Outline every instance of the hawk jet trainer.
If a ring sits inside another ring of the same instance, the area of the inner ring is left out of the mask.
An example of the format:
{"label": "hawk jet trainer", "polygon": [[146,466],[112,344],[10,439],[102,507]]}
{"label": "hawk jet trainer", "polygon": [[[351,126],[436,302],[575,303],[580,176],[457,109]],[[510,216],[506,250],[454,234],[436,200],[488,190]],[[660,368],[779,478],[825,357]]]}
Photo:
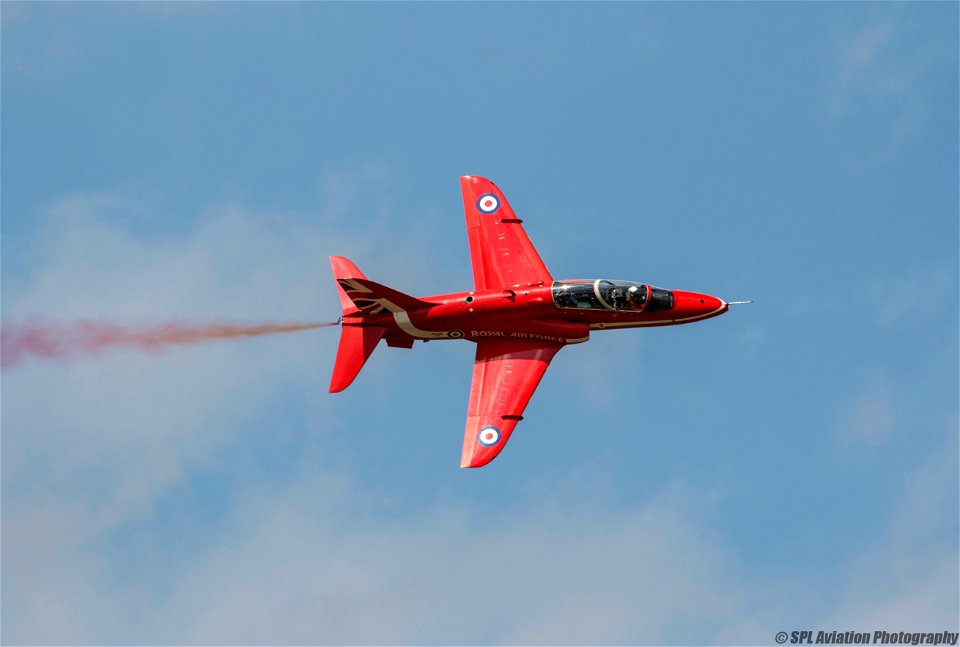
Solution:
{"label": "hawk jet trainer", "polygon": [[475,287],[471,291],[415,298],[367,279],[352,262],[343,257],[330,257],[342,308],[342,329],[329,392],[339,392],[349,387],[381,339],[392,347],[411,348],[416,340],[466,340],[477,344],[460,467],[482,467],[495,458],[504,448],[554,355],[566,345],[587,342],[592,331],[686,324],[715,317],[727,312],[730,304],[714,296],[687,291],[663,289],[639,282],[601,279],[555,280],[547,269],[501,190],[489,180],[475,176],[460,177]]}

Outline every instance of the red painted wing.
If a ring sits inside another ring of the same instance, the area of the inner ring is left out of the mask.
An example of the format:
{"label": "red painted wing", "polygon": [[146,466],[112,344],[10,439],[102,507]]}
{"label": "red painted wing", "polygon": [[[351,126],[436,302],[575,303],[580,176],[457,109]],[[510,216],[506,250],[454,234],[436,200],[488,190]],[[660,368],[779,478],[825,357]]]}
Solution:
{"label": "red painted wing", "polygon": [[461,176],[461,184],[472,264],[476,290],[495,289],[542,283],[549,284],[553,279],[545,266],[502,192],[489,180],[475,176]]}
{"label": "red painted wing", "polygon": [[482,340],[477,343],[476,355],[460,467],[481,467],[495,458],[503,449],[553,357],[562,345],[528,341]]}

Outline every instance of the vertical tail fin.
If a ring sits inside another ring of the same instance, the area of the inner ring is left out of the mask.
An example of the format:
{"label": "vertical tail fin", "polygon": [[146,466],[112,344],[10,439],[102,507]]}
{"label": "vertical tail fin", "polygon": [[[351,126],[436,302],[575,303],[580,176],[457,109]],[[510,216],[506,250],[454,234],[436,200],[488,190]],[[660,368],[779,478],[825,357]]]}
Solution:
{"label": "vertical tail fin", "polygon": [[[343,391],[352,383],[379,342],[388,330],[381,326],[367,326],[343,325],[337,354],[329,389],[331,393]],[[357,307],[340,284],[340,279],[366,279],[364,275],[348,258],[332,256],[330,261],[343,313],[356,312]]]}
{"label": "vertical tail fin", "polygon": [[358,269],[354,263],[344,257],[330,256],[330,261],[337,288],[338,295],[341,303],[342,309],[344,313],[353,308],[354,304],[348,296],[340,283],[340,279],[366,279],[365,275]]}
{"label": "vertical tail fin", "polygon": [[341,257],[330,257],[344,316],[348,314],[355,315],[359,310],[361,314],[376,314],[384,312],[401,310],[408,311],[429,308],[432,304],[367,279],[359,269],[348,259]]}

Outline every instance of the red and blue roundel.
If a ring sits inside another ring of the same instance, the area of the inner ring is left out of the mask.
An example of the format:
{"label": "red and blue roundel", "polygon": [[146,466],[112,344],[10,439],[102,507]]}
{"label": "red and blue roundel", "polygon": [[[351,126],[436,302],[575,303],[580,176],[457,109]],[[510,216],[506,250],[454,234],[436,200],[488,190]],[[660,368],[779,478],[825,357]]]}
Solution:
{"label": "red and blue roundel", "polygon": [[477,210],[484,214],[494,214],[500,207],[500,201],[498,197],[491,193],[487,193],[480,196],[477,201]]}
{"label": "red and blue roundel", "polygon": [[501,437],[500,431],[497,427],[491,426],[487,426],[478,431],[478,441],[481,445],[489,447],[497,444]]}

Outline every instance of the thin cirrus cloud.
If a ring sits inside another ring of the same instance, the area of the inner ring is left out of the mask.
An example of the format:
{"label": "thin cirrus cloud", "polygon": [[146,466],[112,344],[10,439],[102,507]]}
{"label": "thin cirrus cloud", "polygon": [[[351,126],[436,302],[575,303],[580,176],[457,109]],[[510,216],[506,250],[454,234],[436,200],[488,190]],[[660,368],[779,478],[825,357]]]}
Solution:
{"label": "thin cirrus cloud", "polygon": [[[96,357],[71,356],[61,365],[26,357],[4,375],[3,468],[4,637],[33,642],[35,629],[50,620],[44,606],[56,602],[57,580],[72,588],[59,603],[67,620],[85,608],[83,564],[109,562],[109,555],[89,547],[151,511],[161,497],[250,434],[277,400],[291,393],[323,393],[337,337],[320,329],[280,338],[221,342],[149,356],[104,347]],[[46,210],[43,231],[33,241],[18,272],[4,273],[4,323],[29,321],[32,315],[69,321],[83,318],[111,321],[137,328],[147,322],[223,319],[252,322],[267,316],[287,320],[312,320],[338,312],[323,250],[363,253],[366,244],[338,234],[337,213],[307,222],[293,214],[263,213],[230,206],[204,213],[190,232],[175,236],[133,234],[129,221],[148,210],[124,196],[87,194],[67,197]],[[312,428],[322,431],[329,423],[322,400],[311,405]],[[371,227],[365,240],[375,245],[384,235]],[[83,642],[83,632],[61,640]]]}
{"label": "thin cirrus cloud", "polygon": [[837,429],[837,440],[844,444],[862,444],[873,445],[881,443],[890,437],[896,426],[897,420],[894,404],[894,395],[890,388],[883,384],[878,384],[867,389],[850,405]]}
{"label": "thin cirrus cloud", "polygon": [[[699,495],[676,482],[634,508],[533,504],[478,527],[473,508],[440,505],[408,518],[384,522],[360,521],[372,505],[362,486],[348,476],[319,469],[307,455],[295,479],[279,488],[253,487],[238,498],[231,540],[217,543],[167,578],[163,592],[145,590],[130,574],[103,576],[119,568],[94,548],[61,547],[60,559],[73,564],[63,577],[37,577],[46,586],[33,592],[34,608],[19,609],[14,618],[37,618],[54,603],[74,613],[59,615],[34,636],[51,643],[88,635],[94,641],[138,642],[158,639],[169,644],[381,644],[385,643],[442,644],[613,644],[710,643],[768,644],[776,631],[794,626],[872,626],[881,621],[949,627],[954,614],[956,557],[945,543],[924,544],[929,532],[945,522],[928,515],[950,504],[942,496],[953,472],[946,451],[909,477],[906,493],[877,543],[830,578],[828,594],[814,576],[801,573],[753,575],[699,519],[703,511]],[[71,598],[77,586],[93,593],[78,601]],[[933,505],[917,513],[915,503],[932,501]]]}
{"label": "thin cirrus cloud", "polygon": [[[97,357],[69,355],[65,364],[50,365],[27,356],[4,375],[4,493],[10,505],[24,492],[64,495],[69,502],[86,497],[117,512],[147,502],[183,475],[183,460],[197,460],[236,436],[236,422],[281,393],[288,379],[319,389],[323,381],[310,364],[331,351],[320,330],[300,332],[286,342],[226,341],[145,357],[105,346]],[[35,316],[65,321],[85,319],[134,328],[172,320],[205,321],[227,318],[236,321],[255,321],[266,316],[289,320],[315,319],[324,312],[324,296],[335,299],[332,288],[319,283],[322,268],[314,250],[324,242],[335,242],[327,228],[275,227],[271,220],[277,216],[229,208],[210,213],[192,232],[184,237],[151,239],[133,234],[116,217],[136,209],[129,200],[100,196],[72,196],[49,209],[44,233],[34,242],[29,265],[16,276],[5,276],[4,325],[16,325]]]}
{"label": "thin cirrus cloud", "polygon": [[938,44],[926,42],[920,33],[915,32],[909,20],[903,20],[900,7],[890,6],[882,9],[865,23],[836,31],[827,69],[827,87],[824,98],[825,116],[832,125],[857,123],[856,131],[866,128],[871,134],[869,139],[856,144],[848,154],[847,169],[858,173],[870,167],[891,161],[904,146],[918,138],[929,124],[934,100],[927,78],[955,55]]}

